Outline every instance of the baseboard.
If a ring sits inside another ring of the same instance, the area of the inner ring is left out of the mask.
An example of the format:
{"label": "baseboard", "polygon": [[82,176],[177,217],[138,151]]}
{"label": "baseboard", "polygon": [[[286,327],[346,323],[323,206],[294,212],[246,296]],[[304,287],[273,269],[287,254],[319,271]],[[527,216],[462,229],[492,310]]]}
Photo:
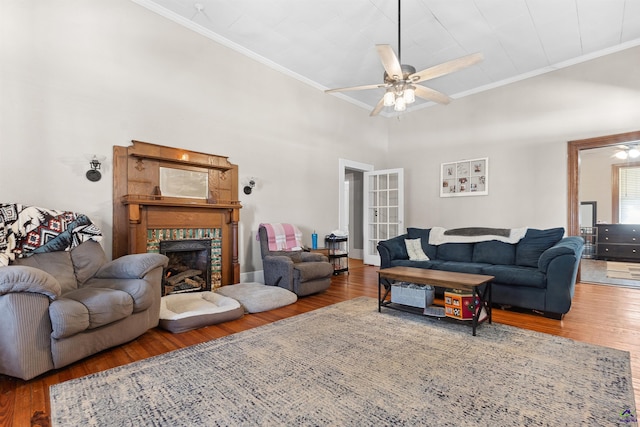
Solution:
{"label": "baseboard", "polygon": [[362,249],[353,249],[349,252],[349,256],[350,258],[362,260],[364,256],[364,250]]}
{"label": "baseboard", "polygon": [[263,270],[258,270],[260,271],[256,271],[241,273],[240,276],[240,282],[243,283],[252,282],[256,282],[264,284],[264,277]]}

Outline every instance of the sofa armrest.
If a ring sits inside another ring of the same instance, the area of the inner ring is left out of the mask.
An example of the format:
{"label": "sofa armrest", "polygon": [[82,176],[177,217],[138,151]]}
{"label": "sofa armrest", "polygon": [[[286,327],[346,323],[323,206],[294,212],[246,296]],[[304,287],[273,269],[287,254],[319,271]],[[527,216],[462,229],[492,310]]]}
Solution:
{"label": "sofa armrest", "polygon": [[550,263],[556,258],[563,255],[572,255],[579,259],[581,257],[584,246],[584,239],[577,236],[570,236],[562,239],[552,247],[543,252],[538,261],[538,269],[543,272],[547,272]]}
{"label": "sofa armrest", "polygon": [[302,262],[328,262],[328,258],[324,255],[322,253],[304,252],[303,252],[301,256]]}
{"label": "sofa armrest", "polygon": [[391,261],[398,259],[408,259],[408,255],[406,249],[405,239],[409,238],[407,233],[387,240],[379,242],[377,247],[380,257],[380,268],[386,268],[391,267]]}
{"label": "sofa armrest", "polygon": [[132,254],[123,256],[105,264],[99,269],[94,277],[99,278],[134,279],[142,278],[148,273],[158,267],[166,267],[168,263],[168,258],[164,255],[153,253],[146,253],[142,254]]}
{"label": "sofa armrest", "polygon": [[294,263],[290,257],[286,256],[265,256],[263,260],[263,269],[265,284],[272,286],[278,286],[284,288],[293,292],[293,269]]}
{"label": "sofa armrest", "polygon": [[0,295],[23,292],[38,293],[44,294],[52,300],[56,299],[61,293],[61,285],[52,275],[42,270],[33,267],[25,266],[6,266],[0,268]]}
{"label": "sofa armrest", "polygon": [[563,314],[569,311],[574,293],[577,274],[580,263],[582,252],[584,248],[584,240],[576,235],[564,238],[554,246],[543,253],[539,260],[539,269],[546,273],[547,285],[545,296],[545,312],[550,313]]}

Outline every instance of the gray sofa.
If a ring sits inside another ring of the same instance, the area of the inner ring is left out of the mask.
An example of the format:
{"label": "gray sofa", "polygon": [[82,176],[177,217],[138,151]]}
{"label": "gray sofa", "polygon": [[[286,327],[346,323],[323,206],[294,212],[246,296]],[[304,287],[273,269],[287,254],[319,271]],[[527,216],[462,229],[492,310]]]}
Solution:
{"label": "gray sofa", "polygon": [[130,255],[108,262],[100,243],[89,240],[70,250],[40,253],[14,261],[11,265],[0,267],[0,318],[2,322],[0,329],[0,373],[27,380],[52,369],[62,367],[103,350],[132,340],[159,324],[162,269],[167,265],[167,257],[159,254],[140,254]]}
{"label": "gray sofa", "polygon": [[[555,228],[546,230],[528,229],[523,238],[516,243],[511,243],[495,240],[459,243],[447,243],[435,245],[429,243],[429,236],[431,229],[408,228],[406,234],[378,243],[378,249],[381,260],[381,268],[403,266],[496,276],[492,284],[493,302],[500,305],[512,306],[539,311],[547,317],[559,319],[570,310],[580,259],[585,244],[581,237],[563,237],[565,228]],[[429,259],[418,261],[409,259],[405,240],[419,239],[423,251]]]}

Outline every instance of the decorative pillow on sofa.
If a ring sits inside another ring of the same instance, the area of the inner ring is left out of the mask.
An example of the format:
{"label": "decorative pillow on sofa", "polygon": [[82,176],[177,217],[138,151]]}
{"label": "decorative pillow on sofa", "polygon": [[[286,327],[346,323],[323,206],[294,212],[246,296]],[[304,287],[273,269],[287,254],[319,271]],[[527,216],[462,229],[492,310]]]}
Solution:
{"label": "decorative pillow on sofa", "polygon": [[405,239],[405,243],[407,250],[408,256],[411,261],[426,261],[430,259],[423,251],[420,238],[416,239]]}
{"label": "decorative pillow on sofa", "polygon": [[429,240],[430,229],[411,228],[407,228],[407,232],[409,239],[421,239],[421,244],[423,251],[429,259],[436,259],[437,251],[437,246],[428,244]]}
{"label": "decorative pillow on sofa", "polygon": [[516,251],[516,265],[537,268],[539,259],[543,252],[553,246],[563,238],[564,234],[564,227],[559,227],[545,230],[528,229],[524,238],[517,244]]}

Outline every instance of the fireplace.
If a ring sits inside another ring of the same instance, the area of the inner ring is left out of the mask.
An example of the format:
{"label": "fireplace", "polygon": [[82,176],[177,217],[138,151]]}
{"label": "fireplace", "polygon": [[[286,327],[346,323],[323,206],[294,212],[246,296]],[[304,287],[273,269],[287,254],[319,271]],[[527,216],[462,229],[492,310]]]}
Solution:
{"label": "fireplace", "polygon": [[164,269],[162,295],[200,291],[211,291],[211,251],[212,243],[211,239],[183,239],[181,240],[166,240],[160,241],[159,252],[165,255],[169,258],[168,266]]}
{"label": "fireplace", "polygon": [[[238,200],[238,166],[229,162],[227,157],[162,146],[134,140],[130,147],[114,146],[113,176],[114,180],[113,195],[113,259],[131,253],[160,252],[160,240],[211,239],[211,277],[206,289],[240,282],[240,266],[238,258],[238,225],[241,206]],[[167,192],[161,179],[168,168],[173,172],[172,177],[180,184],[181,171],[196,172],[198,176],[208,175],[205,183],[197,181],[203,191],[196,199],[191,193]],[[194,270],[207,270],[203,267]]]}

